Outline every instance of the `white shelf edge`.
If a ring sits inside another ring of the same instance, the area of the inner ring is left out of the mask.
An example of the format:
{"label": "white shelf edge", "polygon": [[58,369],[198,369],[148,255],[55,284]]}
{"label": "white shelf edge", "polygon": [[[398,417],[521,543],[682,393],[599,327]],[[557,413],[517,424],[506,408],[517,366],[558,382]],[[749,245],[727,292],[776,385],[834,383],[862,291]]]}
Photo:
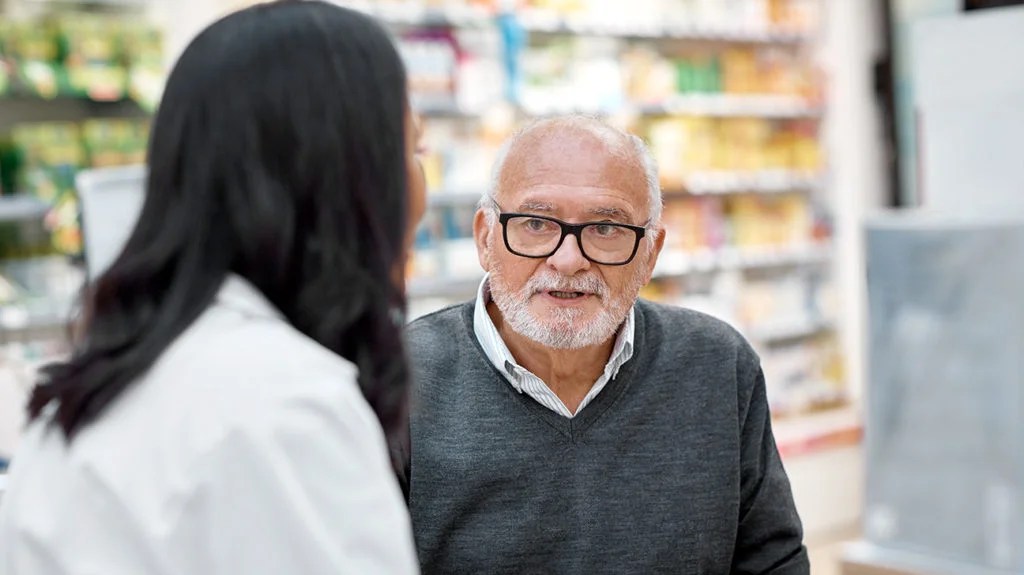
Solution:
{"label": "white shelf edge", "polygon": [[412,106],[416,113],[429,118],[477,119],[482,117],[485,112],[481,110],[476,110],[466,109],[453,102],[435,102],[431,103],[413,102]]}
{"label": "white shelf edge", "polygon": [[428,205],[433,207],[444,206],[470,206],[475,205],[479,202],[482,195],[480,191],[436,191],[428,193],[427,197]]}
{"label": "white shelf edge", "polygon": [[49,210],[49,206],[44,202],[34,197],[23,195],[6,195],[0,197],[0,222],[15,222],[43,218]]}
{"label": "white shelf edge", "polygon": [[[602,115],[662,116],[684,116],[730,118],[754,117],[769,119],[780,119],[821,118],[825,112],[824,107],[797,96],[774,94],[738,94],[718,92],[714,93],[674,94],[662,102],[636,102],[630,101],[614,106],[582,106],[573,102],[556,104],[523,102],[513,106],[522,114],[538,117],[556,116],[569,114]],[[425,117],[471,119],[482,117],[487,110],[462,108],[455,100],[418,101],[414,94],[413,109]]]}
{"label": "white shelf edge", "polygon": [[31,318],[23,322],[4,322],[0,323],[0,336],[23,334],[31,332],[55,331],[66,330],[72,321],[68,318],[48,317]]}
{"label": "white shelf edge", "polygon": [[671,188],[667,195],[678,194],[701,195],[725,195],[749,192],[762,194],[781,193],[817,189],[823,186],[824,179],[819,171],[809,171],[780,169],[776,170],[700,172],[689,173],[679,191]]}
{"label": "white shelf edge", "polygon": [[847,404],[842,406],[811,413],[780,417],[772,416],[773,434],[778,445],[783,448],[811,441],[832,435],[846,432],[863,431],[863,419],[862,410],[856,404]]}
{"label": "white shelf edge", "polygon": [[407,298],[412,299],[443,298],[449,297],[468,296],[474,294],[484,276],[482,274],[462,277],[413,278],[407,282]]}
{"label": "white shelf edge", "polygon": [[664,23],[654,22],[634,24],[540,13],[526,12],[520,16],[520,23],[524,30],[535,33],[586,35],[606,37],[647,39],[651,40],[672,39],[748,43],[786,44],[807,42],[813,39],[812,34],[778,28],[748,29],[690,23]]}
{"label": "white shelf edge", "polygon": [[795,248],[749,249],[726,248],[717,252],[710,251],[696,254],[681,252],[663,252],[654,273],[655,278],[666,278],[682,276],[698,272],[709,272],[729,270],[742,270],[824,263],[831,257],[832,249],[830,244],[817,245],[809,244]]}
{"label": "white shelf edge", "polygon": [[[729,195],[746,193],[759,194],[776,194],[817,189],[823,185],[823,178],[818,172],[790,170],[764,170],[752,172],[700,172],[689,175],[682,186],[666,186],[663,196],[667,199],[690,195]],[[481,192],[473,189],[447,190],[443,189],[428,193],[428,204],[432,206],[443,206],[476,204],[481,196]],[[485,184],[480,183],[479,190],[484,188]]]}
{"label": "white shelf edge", "polygon": [[384,24],[406,26],[449,26],[453,27],[485,25],[493,21],[494,16],[485,9],[465,7],[461,9],[457,9],[449,7],[431,7],[420,4],[409,3],[390,6],[380,3],[355,0],[334,0],[334,4],[365,13],[379,20]]}
{"label": "white shelf edge", "polygon": [[754,341],[769,343],[807,338],[835,329],[835,322],[818,318],[803,318],[799,321],[785,322],[770,322],[775,325],[754,326],[748,329],[746,334]]}
{"label": "white shelf edge", "polygon": [[520,106],[521,111],[531,116],[550,116],[577,113],[595,115],[623,114],[641,116],[686,116],[731,118],[740,117],[753,117],[771,119],[819,118],[824,115],[825,109],[799,97],[769,94],[742,95],[725,93],[708,93],[704,94],[683,94],[671,96],[667,101],[650,103],[629,102],[615,108],[585,107],[572,104],[562,105],[549,105],[525,104]]}
{"label": "white shelf edge", "polygon": [[[679,258],[671,263],[661,264],[655,269],[654,278],[680,277],[693,273],[740,269],[754,269],[784,266],[823,263],[831,257],[831,245],[825,245],[811,245],[794,249],[778,249],[759,251],[730,249],[702,254],[663,253],[659,261],[664,262],[666,256]],[[470,295],[475,291],[483,277],[483,273],[464,277],[411,278],[407,283],[407,298],[418,299],[434,297],[440,298]]]}
{"label": "white shelf edge", "polygon": [[720,117],[802,118],[810,118],[822,116],[824,109],[799,97],[769,94],[753,94],[749,95],[721,93],[709,93],[705,94],[682,94],[672,96],[664,102],[635,106],[638,113],[645,115],[682,115]]}

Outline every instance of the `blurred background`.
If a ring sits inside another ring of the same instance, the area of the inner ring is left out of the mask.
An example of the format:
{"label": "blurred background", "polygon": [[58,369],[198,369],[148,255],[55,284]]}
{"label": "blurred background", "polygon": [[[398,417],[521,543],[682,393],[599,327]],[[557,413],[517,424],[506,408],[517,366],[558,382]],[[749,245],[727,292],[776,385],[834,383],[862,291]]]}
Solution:
{"label": "blurred background", "polygon": [[[1024,573],[1023,303],[1024,228],[1012,214],[1024,211],[1024,9],[1006,1],[930,0],[354,0],[336,2],[379,17],[392,30],[408,67],[414,107],[424,117],[429,206],[408,272],[412,316],[473,297],[481,276],[471,235],[472,216],[501,140],[530,118],[573,112],[599,115],[646,138],[661,168],[668,240],[646,298],[699,309],[731,322],[753,342],[762,358],[777,437],[805,525],[815,573]],[[116,167],[143,165],[149,125],[169,67],[192,36],[216,18],[253,2],[234,0],[0,0],[0,470],[16,446],[24,396],[39,364],[66,352],[66,324],[85,276],[80,187]]]}

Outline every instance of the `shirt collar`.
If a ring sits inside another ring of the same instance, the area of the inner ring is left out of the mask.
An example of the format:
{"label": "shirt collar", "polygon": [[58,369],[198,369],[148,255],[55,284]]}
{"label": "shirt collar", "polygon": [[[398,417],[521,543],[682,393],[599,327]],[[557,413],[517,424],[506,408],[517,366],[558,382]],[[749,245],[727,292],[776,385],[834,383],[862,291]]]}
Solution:
{"label": "shirt collar", "polygon": [[517,391],[522,392],[520,384],[515,372],[517,365],[513,356],[502,339],[487,310],[487,304],[490,300],[489,275],[485,275],[478,289],[474,313],[474,332],[489,361],[500,371]]}
{"label": "shirt collar", "polygon": [[[498,370],[503,373],[517,391],[522,391],[515,375],[516,369],[525,369],[518,365],[498,331],[487,311],[487,305],[491,300],[488,273],[481,282],[478,288],[474,312],[474,332],[487,357]],[[609,360],[605,367],[604,375],[614,378],[620,368],[632,357],[635,332],[635,309],[631,307],[623,324],[619,331]]]}
{"label": "shirt collar", "polygon": [[215,299],[216,303],[240,312],[247,316],[274,319],[282,319],[283,315],[252,283],[236,274],[229,274],[223,282]]}

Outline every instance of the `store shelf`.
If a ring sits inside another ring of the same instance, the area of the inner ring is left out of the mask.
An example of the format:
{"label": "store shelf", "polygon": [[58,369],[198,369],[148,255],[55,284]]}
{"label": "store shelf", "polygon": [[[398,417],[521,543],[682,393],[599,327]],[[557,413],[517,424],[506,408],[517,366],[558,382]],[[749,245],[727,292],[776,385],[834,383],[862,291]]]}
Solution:
{"label": "store shelf", "polygon": [[823,114],[823,109],[798,97],[779,95],[743,95],[709,93],[705,94],[683,94],[674,96],[664,102],[645,104],[628,104],[620,109],[585,108],[571,104],[524,104],[521,111],[528,115],[541,117],[574,114],[596,115],[601,116],[616,113],[643,116],[691,116],[702,117],[783,119],[820,118]]}
{"label": "store shelf", "polygon": [[493,15],[484,8],[455,4],[444,6],[428,6],[414,2],[375,2],[364,0],[334,0],[335,4],[363,12],[387,24],[399,26],[443,27],[479,26],[489,23],[493,20]]}
{"label": "store shelf", "polygon": [[464,109],[460,107],[454,102],[416,102],[415,97],[412,105],[414,109],[419,115],[430,118],[473,119],[477,119],[481,117],[482,113]]}
{"label": "store shelf", "polygon": [[413,278],[407,283],[407,297],[412,299],[458,297],[473,295],[483,278],[483,272],[479,274],[468,275],[463,277]]}
{"label": "store shelf", "polygon": [[716,93],[699,94],[679,94],[659,103],[627,104],[620,109],[585,108],[568,103],[554,104],[524,104],[521,111],[527,115],[540,117],[573,114],[599,115],[621,114],[643,116],[686,116],[728,118],[799,119],[817,119],[823,115],[823,108],[798,97],[782,95],[743,95]]}
{"label": "store shelf", "polygon": [[611,37],[631,39],[660,40],[676,39],[697,41],[782,44],[806,42],[810,39],[809,35],[792,31],[768,29],[747,29],[706,26],[689,23],[666,23],[653,21],[645,23],[623,22],[581,17],[564,17],[557,14],[538,12],[526,13],[520,17],[520,22],[524,29],[532,33]]}
{"label": "store shelf", "polygon": [[50,97],[43,96],[20,87],[12,86],[11,91],[0,94],[0,103],[26,102],[35,103],[57,103],[78,102],[109,107],[136,104],[136,102],[123,93],[108,97],[94,97],[87,94],[66,93],[62,92]]}
{"label": "store shelf", "polygon": [[15,195],[8,196],[0,196],[0,222],[11,222],[40,219],[44,217],[49,210],[49,206],[45,203],[31,196]]}
{"label": "store shelf", "polygon": [[785,266],[818,265],[830,261],[832,254],[832,247],[827,244],[809,244],[804,246],[788,248],[754,248],[738,249],[732,248],[725,250],[719,254],[720,268],[724,270],[737,269],[759,269]]}
{"label": "store shelf", "polygon": [[14,306],[0,306],[0,334],[6,335],[39,332],[57,331],[65,329],[69,323],[68,316],[56,314],[32,315],[26,311]]}
{"label": "store shelf", "polygon": [[38,66],[38,64],[24,64],[0,58],[0,66],[8,66],[11,71],[19,71],[9,78],[9,83],[0,94],[0,102],[39,102],[43,103],[82,102],[110,106],[134,103],[124,85],[108,86],[94,86],[84,90],[79,90],[58,80],[59,75],[68,73],[63,67],[44,66],[56,84],[52,92],[47,92],[29,83],[26,79],[30,74],[27,70],[30,66]]}
{"label": "store shelf", "polygon": [[482,195],[481,191],[468,190],[464,191],[439,191],[428,193],[428,203],[431,207],[454,206],[475,206],[480,200]]}
{"label": "store shelf", "polygon": [[788,170],[766,170],[746,172],[726,171],[691,173],[680,190],[666,190],[666,195],[679,194],[704,195],[724,195],[742,193],[758,193],[765,194],[812,190],[822,187],[823,179],[817,172]]}
{"label": "store shelf", "polygon": [[776,343],[790,341],[812,337],[834,329],[834,322],[821,318],[812,318],[808,317],[787,321],[774,321],[759,325],[746,330],[752,340],[764,343]]}
{"label": "store shelf", "polygon": [[[519,14],[518,21],[523,30],[536,34],[574,35],[653,40],[680,40],[761,44],[790,44],[807,42],[813,38],[810,34],[798,31],[769,28],[746,28],[706,25],[689,22],[666,23],[653,20],[649,22],[628,22],[581,16],[564,16],[557,13],[534,10]],[[364,12],[390,25],[435,27],[483,26],[494,22],[497,15],[484,8],[454,4],[443,6],[427,6],[417,2],[373,2],[366,0],[335,0],[336,4]]]}
{"label": "store shelf", "polygon": [[[766,170],[750,172],[699,172],[688,176],[685,184],[680,188],[667,188],[664,192],[666,199],[682,195],[726,195],[746,193],[759,194],[771,194],[814,190],[822,185],[822,177],[815,172],[783,170]],[[481,196],[481,190],[441,190],[431,192],[428,196],[429,206],[466,206],[478,204]]]}
{"label": "store shelf", "polygon": [[827,449],[855,445],[861,441],[863,434],[862,416],[859,409],[851,404],[805,415],[785,417],[773,417],[773,430],[777,446],[783,458],[808,454]]}
{"label": "store shelf", "polygon": [[670,115],[721,117],[796,118],[818,118],[824,113],[822,108],[796,96],[778,95],[709,94],[682,94],[674,96],[661,103],[640,105],[637,109],[640,114],[653,116]]}
{"label": "store shelf", "polygon": [[689,252],[667,251],[662,253],[655,271],[655,277],[674,277],[696,273],[732,270],[745,270],[804,265],[817,265],[829,261],[832,251],[828,244],[810,244],[793,248],[748,248],[744,249],[728,248],[717,251],[709,251],[695,253]]}

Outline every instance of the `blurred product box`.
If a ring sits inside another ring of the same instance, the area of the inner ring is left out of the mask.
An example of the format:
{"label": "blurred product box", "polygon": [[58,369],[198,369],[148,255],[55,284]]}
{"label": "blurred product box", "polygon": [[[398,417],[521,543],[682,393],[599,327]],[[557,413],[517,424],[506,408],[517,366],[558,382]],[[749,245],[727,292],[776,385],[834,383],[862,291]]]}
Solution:
{"label": "blurred product box", "polygon": [[867,477],[864,525],[867,542],[879,548],[907,552],[988,569],[1024,573],[1024,337],[1024,220],[997,220],[912,213],[880,217],[867,226],[870,327],[870,371],[867,418]]}

